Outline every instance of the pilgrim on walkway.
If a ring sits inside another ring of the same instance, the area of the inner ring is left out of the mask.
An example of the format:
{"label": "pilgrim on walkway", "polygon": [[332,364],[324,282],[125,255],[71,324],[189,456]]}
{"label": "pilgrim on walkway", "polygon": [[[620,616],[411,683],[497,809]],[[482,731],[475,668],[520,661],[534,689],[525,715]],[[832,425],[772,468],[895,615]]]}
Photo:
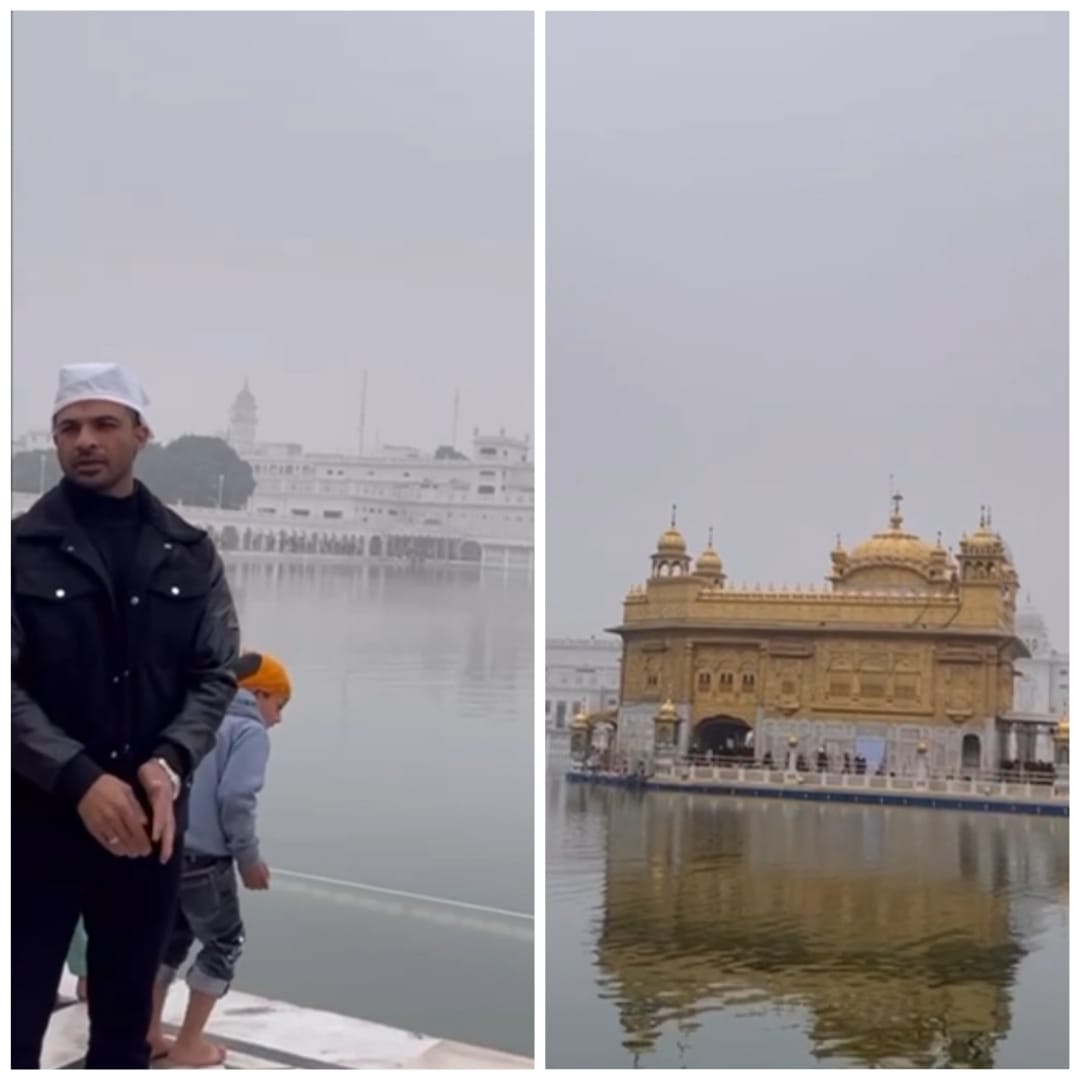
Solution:
{"label": "pilgrim on walkway", "polygon": [[147,1068],[152,986],[175,911],[191,775],[212,744],[236,687],[237,617],[220,558],[205,533],[181,519],[134,477],[135,460],[150,438],[147,396],[133,377],[115,364],[79,364],[63,368],[52,412],[52,433],[63,479],[12,524],[13,609],[12,614],[12,1066],[36,1069],[67,952],[80,915],[85,923],[90,1034],[87,1068]]}

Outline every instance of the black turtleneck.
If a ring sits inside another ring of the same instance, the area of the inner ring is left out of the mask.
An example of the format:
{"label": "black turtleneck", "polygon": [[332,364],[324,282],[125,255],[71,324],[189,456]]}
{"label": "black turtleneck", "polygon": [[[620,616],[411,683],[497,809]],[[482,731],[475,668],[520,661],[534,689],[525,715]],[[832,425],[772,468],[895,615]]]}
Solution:
{"label": "black turtleneck", "polygon": [[128,572],[135,555],[142,519],[141,501],[137,492],[125,497],[115,497],[93,492],[66,479],[62,482],[67,499],[79,523],[87,534],[104,563],[117,597],[124,594]]}

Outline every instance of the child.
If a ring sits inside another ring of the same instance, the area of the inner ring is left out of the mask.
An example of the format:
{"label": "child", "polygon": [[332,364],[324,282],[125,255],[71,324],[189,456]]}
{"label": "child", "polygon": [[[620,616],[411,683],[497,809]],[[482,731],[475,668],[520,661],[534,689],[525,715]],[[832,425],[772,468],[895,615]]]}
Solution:
{"label": "child", "polygon": [[[245,941],[235,871],[248,889],[269,889],[270,872],[260,854],[256,831],[256,798],[264,783],[270,748],[267,730],[279,723],[292,690],[285,666],[268,654],[247,652],[238,659],[234,668],[240,686],[218,733],[215,748],[195,771],[190,799],[190,819],[185,839],[179,909],[154,989],[153,1016],[148,1037],[153,1059],[167,1058],[174,1066],[202,1068],[222,1066],[226,1050],[204,1038],[204,1030],[215,1004],[229,989]],[[161,1020],[166,994],[196,939],[202,947],[187,974],[189,1000],[183,1024],[175,1041],[165,1036]]]}

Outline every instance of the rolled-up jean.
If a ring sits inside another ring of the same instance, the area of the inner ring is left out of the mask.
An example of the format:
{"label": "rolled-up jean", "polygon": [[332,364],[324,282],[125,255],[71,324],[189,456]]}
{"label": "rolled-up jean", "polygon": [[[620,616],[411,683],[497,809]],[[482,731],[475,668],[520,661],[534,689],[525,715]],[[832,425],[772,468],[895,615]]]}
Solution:
{"label": "rolled-up jean", "polygon": [[184,853],[178,910],[158,974],[159,982],[170,985],[184,964],[193,945],[197,940],[201,948],[188,972],[186,981],[191,989],[216,998],[224,996],[231,985],[244,944],[244,928],[241,916],[236,871],[232,858]]}
{"label": "rolled-up jean", "polygon": [[66,963],[70,973],[79,978],[87,978],[87,937],[83,921],[80,917],[78,922],[68,951]]}

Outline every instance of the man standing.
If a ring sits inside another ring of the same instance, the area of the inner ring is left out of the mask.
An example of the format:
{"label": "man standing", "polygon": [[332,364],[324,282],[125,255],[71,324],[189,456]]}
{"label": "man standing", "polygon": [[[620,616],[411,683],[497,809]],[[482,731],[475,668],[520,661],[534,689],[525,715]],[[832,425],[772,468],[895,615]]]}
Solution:
{"label": "man standing", "polygon": [[145,420],[146,396],[130,376],[114,364],[64,367],[54,408],[53,437],[64,479],[13,524],[12,687],[12,1019],[13,1067],[37,1067],[64,960],[80,913],[87,928],[90,1034],[87,1068],[147,1068],[151,991],[176,906],[188,787],[194,768],[208,751],[237,686],[231,668],[238,651],[238,622],[220,559],[205,533],[184,522],[134,479],[134,460],[151,435]]}

